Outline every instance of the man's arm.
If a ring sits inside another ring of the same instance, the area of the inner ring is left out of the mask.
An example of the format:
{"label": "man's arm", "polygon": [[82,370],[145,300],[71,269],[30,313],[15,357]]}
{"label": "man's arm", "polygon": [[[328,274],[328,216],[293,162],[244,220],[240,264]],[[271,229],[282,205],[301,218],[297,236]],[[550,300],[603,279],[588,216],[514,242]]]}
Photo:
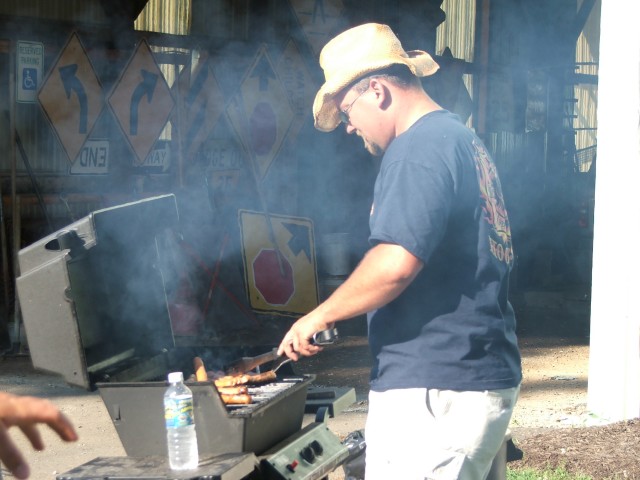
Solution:
{"label": "man's arm", "polygon": [[331,327],[335,322],[345,320],[374,310],[385,305],[396,298],[414,279],[423,267],[422,261],[400,246],[393,244],[379,244],[370,250],[347,280],[324,302],[311,312],[295,322],[280,344],[278,351],[297,361],[300,354],[306,356],[318,353],[322,348],[309,343],[309,339],[317,332]]}
{"label": "man's arm", "polygon": [[13,426],[19,427],[36,450],[44,450],[44,444],[37,428],[37,424],[42,423],[47,425],[51,428],[65,441],[74,441],[78,438],[72,423],[59,410],[54,404],[47,400],[28,396],[19,396],[0,392],[0,460],[12,473],[16,478],[23,479],[29,477],[29,468],[22,454],[9,436],[8,429]]}

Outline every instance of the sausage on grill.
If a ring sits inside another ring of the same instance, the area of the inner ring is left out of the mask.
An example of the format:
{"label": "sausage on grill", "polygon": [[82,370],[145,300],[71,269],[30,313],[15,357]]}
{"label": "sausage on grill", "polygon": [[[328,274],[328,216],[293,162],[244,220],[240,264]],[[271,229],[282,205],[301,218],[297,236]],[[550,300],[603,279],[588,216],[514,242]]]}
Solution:
{"label": "sausage on grill", "polygon": [[250,384],[266,383],[277,380],[276,372],[272,371],[267,371],[267,372],[256,374],[251,374],[231,375],[220,377],[214,380],[214,384],[219,388]]}
{"label": "sausage on grill", "polygon": [[224,394],[220,394],[223,403],[231,405],[244,404],[251,404],[252,400],[251,396],[247,394]]}
{"label": "sausage on grill", "polygon": [[200,382],[204,382],[208,381],[208,377],[203,361],[200,357],[194,357],[193,364],[195,373],[196,381]]}
{"label": "sausage on grill", "polygon": [[217,388],[218,392],[221,394],[228,395],[232,395],[247,394],[249,389],[245,386],[233,386],[231,387],[221,387]]}

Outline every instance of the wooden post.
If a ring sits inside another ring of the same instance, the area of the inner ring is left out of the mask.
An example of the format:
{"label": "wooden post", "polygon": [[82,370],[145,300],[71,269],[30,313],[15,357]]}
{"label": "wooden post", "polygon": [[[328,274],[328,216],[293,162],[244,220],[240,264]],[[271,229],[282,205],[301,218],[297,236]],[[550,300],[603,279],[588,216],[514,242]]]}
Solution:
{"label": "wooden post", "polygon": [[479,66],[478,75],[477,98],[477,109],[474,113],[474,117],[473,122],[477,132],[482,137],[486,132],[488,89],[489,46],[490,22],[490,0],[481,0],[476,3],[480,6],[480,10],[476,14],[478,18],[476,40],[477,44],[476,51]]}
{"label": "wooden post", "polygon": [[637,26],[637,19],[640,15],[640,3],[634,2],[626,3],[623,16],[615,2],[602,2],[601,20],[598,100],[598,139],[595,193],[593,267],[588,404],[589,410],[604,421],[617,421],[640,417],[640,303],[637,299],[640,285],[640,234],[638,230],[638,205],[634,197],[640,177],[640,32]]}
{"label": "wooden post", "polygon": [[[12,282],[15,288],[15,278],[18,276],[18,253],[16,249],[16,239],[15,234],[17,221],[17,217],[20,213],[17,207],[17,155],[16,130],[17,126],[16,117],[16,63],[15,53],[16,49],[16,43],[12,41],[11,48],[9,81],[11,97],[9,101],[10,109],[10,120],[9,124],[10,132],[10,142],[11,148],[10,152],[11,170],[11,201],[12,211],[11,215],[13,230],[13,244],[10,249],[13,275]],[[20,319],[19,308],[19,303],[17,295],[17,289],[14,288],[14,308],[13,312],[14,330],[18,335],[14,336],[14,348],[19,346]]]}

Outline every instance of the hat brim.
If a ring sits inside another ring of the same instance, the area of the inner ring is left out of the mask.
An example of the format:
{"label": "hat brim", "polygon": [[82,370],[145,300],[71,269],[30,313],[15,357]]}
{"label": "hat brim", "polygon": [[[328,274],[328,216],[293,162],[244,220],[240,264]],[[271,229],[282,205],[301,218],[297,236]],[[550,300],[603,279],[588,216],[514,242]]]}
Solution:
{"label": "hat brim", "polygon": [[334,101],[335,95],[360,78],[376,71],[381,70],[395,64],[402,64],[407,66],[415,76],[420,77],[431,75],[438,70],[439,66],[428,53],[420,50],[407,51],[407,57],[382,58],[376,62],[367,61],[365,65],[360,66],[348,65],[348,72],[343,75],[335,75],[321,86],[315,97],[313,106],[314,124],[315,128],[324,132],[331,132],[339,125],[340,121],[338,105]]}

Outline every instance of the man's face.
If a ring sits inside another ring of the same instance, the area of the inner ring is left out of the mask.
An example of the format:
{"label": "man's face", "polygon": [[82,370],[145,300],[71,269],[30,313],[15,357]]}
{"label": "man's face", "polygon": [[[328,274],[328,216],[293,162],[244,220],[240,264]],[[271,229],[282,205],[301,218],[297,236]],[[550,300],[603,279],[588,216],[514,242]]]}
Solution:
{"label": "man's face", "polygon": [[365,137],[361,135],[358,132],[358,134],[363,140],[365,149],[372,155],[375,156],[381,156],[384,154],[384,150],[377,144],[376,143],[369,140]]}
{"label": "man's face", "polygon": [[355,89],[350,89],[340,96],[335,98],[340,112],[341,121],[345,126],[348,134],[354,133],[363,139],[365,149],[371,154],[375,156],[380,156],[384,153],[384,149],[379,146],[366,132],[369,131],[373,133],[376,119],[372,118],[373,111],[368,98],[373,92],[368,88],[362,92]]}

